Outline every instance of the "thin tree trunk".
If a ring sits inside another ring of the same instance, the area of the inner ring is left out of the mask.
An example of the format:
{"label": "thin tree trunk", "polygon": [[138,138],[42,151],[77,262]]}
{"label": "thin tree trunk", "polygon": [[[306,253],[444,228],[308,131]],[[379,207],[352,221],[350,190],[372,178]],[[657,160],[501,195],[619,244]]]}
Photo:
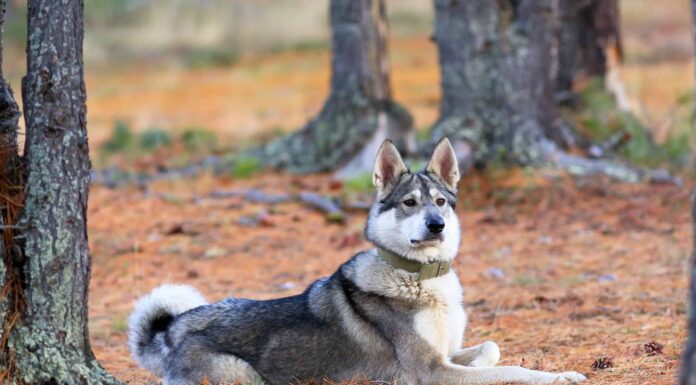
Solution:
{"label": "thin tree trunk", "polygon": [[[679,383],[682,385],[696,385],[696,190],[694,190],[692,197],[693,242],[693,252],[691,260],[690,273],[690,287],[688,303],[688,337],[685,347]],[[692,31],[693,41],[696,42],[696,0],[691,0],[692,20]]]}
{"label": "thin tree trunk", "polygon": [[603,78],[606,89],[614,95],[618,108],[623,111],[630,111],[630,104],[621,77],[621,63],[623,59],[623,52],[620,23],[619,0],[583,0],[581,1],[559,1],[560,13],[559,36],[555,50],[557,54],[557,69],[555,89],[559,100],[568,100],[573,94],[573,85],[585,79],[593,77]]}
{"label": "thin tree trunk", "polygon": [[[682,385],[696,385],[696,189],[692,196],[693,243],[693,251],[690,268],[691,272],[690,285],[690,291],[688,303],[688,312],[689,316],[688,321],[688,328],[689,334],[685,348],[679,383]],[[694,17],[696,17],[696,0],[692,0],[692,4],[694,8]]]}
{"label": "thin tree trunk", "polygon": [[331,92],[320,113],[301,130],[288,136],[272,142],[265,149],[265,157],[272,166],[286,168],[296,172],[313,172],[342,169],[346,172],[370,168],[382,138],[391,137],[407,150],[415,148],[411,117],[405,109],[393,101],[390,87],[387,42],[388,27],[384,0],[330,0],[330,14],[332,33],[332,65]]}
{"label": "thin tree trunk", "polygon": [[23,209],[19,222],[24,238],[24,257],[13,266],[21,280],[21,293],[13,293],[13,302],[22,302],[17,308],[19,317],[5,336],[9,342],[3,356],[12,365],[11,382],[26,384],[118,384],[97,363],[91,350],[87,325],[87,301],[90,264],[86,227],[86,213],[90,165],[87,140],[85,94],[82,53],[83,31],[83,2],[79,0],[48,1],[30,0],[28,5],[27,73],[22,83],[26,127],[25,160],[27,171]]}
{"label": "thin tree trunk", "polygon": [[558,71],[556,77],[556,91],[571,91],[574,82],[579,78],[598,76],[602,77],[607,73],[609,61],[608,54],[612,50],[619,60],[623,54],[619,17],[619,7],[618,0],[583,0],[579,1],[560,1],[560,37],[558,43]]}

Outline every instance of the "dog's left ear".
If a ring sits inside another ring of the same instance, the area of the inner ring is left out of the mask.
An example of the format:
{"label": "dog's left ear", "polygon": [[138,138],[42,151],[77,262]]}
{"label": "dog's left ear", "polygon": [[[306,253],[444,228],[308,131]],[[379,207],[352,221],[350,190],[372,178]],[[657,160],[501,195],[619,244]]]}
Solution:
{"label": "dog's left ear", "polygon": [[457,191],[457,184],[460,179],[457,157],[450,142],[447,138],[443,138],[437,145],[426,168],[426,171],[435,175],[438,177],[453,191]]}

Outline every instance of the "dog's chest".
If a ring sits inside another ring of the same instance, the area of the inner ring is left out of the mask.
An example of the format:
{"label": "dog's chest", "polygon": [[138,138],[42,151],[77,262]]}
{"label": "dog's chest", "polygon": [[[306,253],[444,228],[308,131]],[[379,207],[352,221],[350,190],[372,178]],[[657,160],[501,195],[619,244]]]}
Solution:
{"label": "dog's chest", "polygon": [[429,299],[429,305],[416,313],[414,320],[414,327],[417,333],[425,340],[439,353],[446,357],[461,347],[464,330],[466,326],[466,315],[462,303],[462,289],[458,279],[453,272],[446,276],[422,282],[421,295]]}

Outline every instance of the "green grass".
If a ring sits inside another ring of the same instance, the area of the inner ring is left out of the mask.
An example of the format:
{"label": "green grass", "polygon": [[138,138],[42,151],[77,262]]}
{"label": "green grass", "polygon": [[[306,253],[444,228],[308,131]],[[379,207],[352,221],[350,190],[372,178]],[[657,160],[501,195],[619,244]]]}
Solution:
{"label": "green grass", "polygon": [[247,155],[238,155],[234,160],[232,164],[231,174],[234,178],[241,179],[247,179],[251,177],[255,174],[262,169],[263,165],[260,159],[256,157]]}
{"label": "green grass", "polygon": [[111,331],[115,333],[119,333],[120,334],[126,332],[128,329],[128,325],[125,317],[116,317],[111,324]]}
{"label": "green grass", "polygon": [[133,147],[136,141],[136,139],[130,127],[125,121],[117,120],[114,125],[110,138],[100,147],[106,153],[112,153],[123,152],[128,149]]}
{"label": "green grass", "polygon": [[191,152],[206,149],[212,149],[216,146],[218,139],[215,133],[198,127],[193,127],[185,130],[182,134],[180,138],[186,149]]}
{"label": "green grass", "polygon": [[359,194],[371,192],[373,189],[372,173],[368,172],[360,173],[349,177],[343,180],[343,187],[346,192]]}
{"label": "green grass", "polygon": [[195,69],[200,69],[214,67],[226,67],[231,66],[237,62],[239,58],[239,54],[238,50],[232,47],[228,47],[224,48],[194,48],[185,53],[183,59],[184,63],[188,68]]}
{"label": "green grass", "polygon": [[693,95],[684,96],[677,101],[673,122],[669,128],[669,132],[663,143],[657,143],[654,138],[651,129],[644,124],[632,113],[619,110],[612,95],[605,89],[602,80],[598,78],[591,80],[580,94],[581,107],[571,111],[566,111],[566,117],[586,136],[591,140],[598,143],[607,139],[615,133],[624,132],[631,136],[627,143],[620,147],[618,154],[632,163],[649,166],[656,166],[665,165],[675,168],[688,166],[693,156],[694,136],[693,125],[694,121],[693,112]]}
{"label": "green grass", "polygon": [[168,131],[158,128],[149,128],[139,135],[139,144],[142,149],[147,150],[153,150],[162,147],[169,146],[172,142],[171,136]]}

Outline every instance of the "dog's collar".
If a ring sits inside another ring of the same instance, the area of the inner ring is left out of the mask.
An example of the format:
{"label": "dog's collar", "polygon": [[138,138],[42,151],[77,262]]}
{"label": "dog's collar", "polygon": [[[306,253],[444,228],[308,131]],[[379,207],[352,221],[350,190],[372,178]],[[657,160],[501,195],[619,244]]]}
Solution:
{"label": "dog's collar", "polygon": [[419,273],[417,281],[422,281],[446,275],[451,269],[451,262],[447,261],[427,263],[422,263],[417,261],[406,259],[406,258],[388,250],[378,247],[377,252],[382,259],[393,267],[412,273]]}

